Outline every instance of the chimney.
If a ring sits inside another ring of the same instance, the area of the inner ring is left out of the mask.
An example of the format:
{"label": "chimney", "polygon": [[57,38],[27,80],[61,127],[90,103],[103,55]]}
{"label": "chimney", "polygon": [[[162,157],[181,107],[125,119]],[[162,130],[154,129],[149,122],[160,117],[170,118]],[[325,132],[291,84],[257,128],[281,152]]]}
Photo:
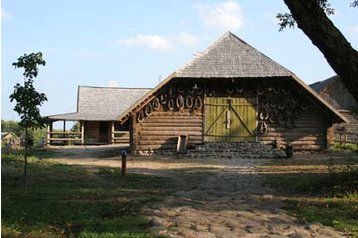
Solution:
{"label": "chimney", "polygon": [[118,85],[117,81],[111,80],[109,81],[108,82],[108,87],[118,87]]}

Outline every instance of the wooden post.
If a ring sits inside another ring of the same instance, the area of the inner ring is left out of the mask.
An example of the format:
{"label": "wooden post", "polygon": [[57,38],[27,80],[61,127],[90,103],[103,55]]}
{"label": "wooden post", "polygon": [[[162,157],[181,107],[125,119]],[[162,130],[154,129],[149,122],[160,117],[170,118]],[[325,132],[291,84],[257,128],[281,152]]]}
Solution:
{"label": "wooden post", "polygon": [[123,150],[121,151],[122,161],[121,174],[123,178],[126,174],[126,163],[127,151],[125,150]]}
{"label": "wooden post", "polygon": [[132,152],[136,153],[136,149],[137,137],[136,126],[137,122],[136,119],[136,115],[134,112],[131,118],[131,122],[130,137],[130,147]]}
{"label": "wooden post", "polygon": [[84,137],[85,129],[84,124],[85,122],[84,121],[80,121],[81,130],[80,128],[81,132],[81,145],[85,144],[84,143]]}
{"label": "wooden post", "polygon": [[331,147],[334,143],[334,129],[332,125],[333,124],[329,124],[327,128],[326,137],[326,149],[330,149]]}
{"label": "wooden post", "polygon": [[51,134],[53,127],[53,123],[52,121],[48,124],[47,129],[47,143],[49,146],[51,142],[50,138],[51,140]]}
{"label": "wooden post", "polygon": [[115,132],[114,134],[115,128],[114,123],[112,120],[111,129],[111,143],[114,144],[115,142],[115,138],[114,140],[115,136]]}

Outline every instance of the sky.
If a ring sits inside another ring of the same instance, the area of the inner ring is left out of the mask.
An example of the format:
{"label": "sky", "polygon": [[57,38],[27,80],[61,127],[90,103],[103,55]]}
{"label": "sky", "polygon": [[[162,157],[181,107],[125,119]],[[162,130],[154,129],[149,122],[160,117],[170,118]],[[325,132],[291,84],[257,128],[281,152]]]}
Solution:
{"label": "sky", "polygon": [[[195,53],[203,51],[226,32],[230,31],[249,44],[293,72],[308,84],[328,78],[335,74],[319,51],[303,33],[300,29],[289,29],[279,32],[276,17],[276,13],[288,11],[283,0],[261,1],[257,0],[103,0],[1,0],[1,118],[5,120],[19,120],[19,116],[13,111],[14,103],[10,103],[9,98],[15,84],[23,82],[22,70],[11,66],[21,55],[42,51],[46,66],[40,66],[39,74],[35,81],[35,86],[38,91],[46,94],[48,100],[41,108],[42,116],[76,112],[78,85],[106,87],[115,82],[120,87],[151,88],[191,60]],[[349,7],[350,0],[331,0],[332,7],[337,11],[330,17],[354,48],[358,50],[358,9]]]}

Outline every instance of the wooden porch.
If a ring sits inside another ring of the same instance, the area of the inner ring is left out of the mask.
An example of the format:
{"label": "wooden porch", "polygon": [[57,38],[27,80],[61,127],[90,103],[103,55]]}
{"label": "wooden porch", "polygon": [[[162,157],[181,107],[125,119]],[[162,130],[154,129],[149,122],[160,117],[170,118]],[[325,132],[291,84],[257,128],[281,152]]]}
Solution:
{"label": "wooden porch", "polygon": [[76,131],[66,129],[66,122],[68,121],[63,120],[63,125],[62,129],[54,129],[53,124],[56,121],[52,121],[48,124],[47,133],[47,145],[95,145],[118,144],[129,144],[130,135],[127,129],[127,125],[122,125],[117,122],[113,121],[78,121],[79,125]]}

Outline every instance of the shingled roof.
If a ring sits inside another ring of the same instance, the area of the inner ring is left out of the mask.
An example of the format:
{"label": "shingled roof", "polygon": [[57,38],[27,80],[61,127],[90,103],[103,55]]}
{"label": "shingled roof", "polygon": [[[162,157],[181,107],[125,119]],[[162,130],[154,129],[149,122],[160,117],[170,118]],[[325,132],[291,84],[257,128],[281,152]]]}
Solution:
{"label": "shingled roof", "polygon": [[270,77],[289,76],[294,74],[276,62],[260,52],[230,32],[229,31],[215,42],[204,52],[196,56],[192,61],[176,71],[176,77],[193,78],[240,78],[263,77]]}
{"label": "shingled roof", "polygon": [[152,89],[138,88],[127,88],[105,87],[100,87],[78,86],[77,108],[77,112],[71,113],[48,116],[49,119],[54,121],[59,120],[72,120],[77,121],[81,120],[88,121],[113,121],[118,120],[118,116],[120,115],[136,102],[144,95]]}
{"label": "shingled roof", "polygon": [[332,83],[336,80],[340,79],[339,78],[339,76],[335,75],[337,76],[333,76],[323,81],[316,82],[310,85],[309,86],[313,89],[319,94]]}

